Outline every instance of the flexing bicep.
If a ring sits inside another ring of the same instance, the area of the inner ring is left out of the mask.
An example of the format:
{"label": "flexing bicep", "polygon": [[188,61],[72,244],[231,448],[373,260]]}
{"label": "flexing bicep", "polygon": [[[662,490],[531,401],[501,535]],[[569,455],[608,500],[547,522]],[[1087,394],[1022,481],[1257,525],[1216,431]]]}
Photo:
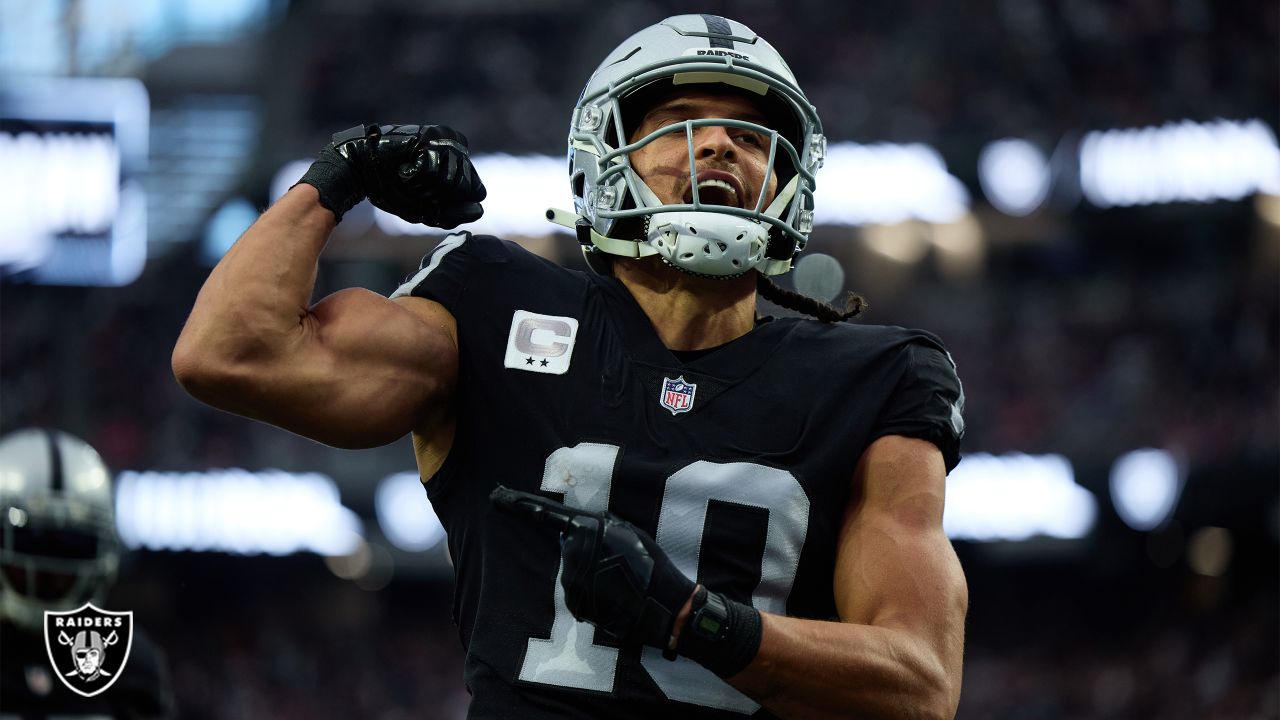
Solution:
{"label": "flexing bicep", "polygon": [[958,560],[942,526],[946,469],[940,451],[928,441],[889,435],[874,442],[864,453],[854,478],[854,499],[847,510],[839,544],[834,582],[838,612],[843,621],[899,630],[915,637],[939,664],[939,669],[952,680],[950,684],[958,694],[963,650],[963,625],[968,603],[967,586]]}
{"label": "flexing bicep", "polygon": [[347,289],[324,298],[299,318],[299,327],[271,359],[247,364],[230,379],[229,403],[219,404],[225,409],[258,419],[330,445],[342,447],[370,447],[384,444],[444,419],[456,380],[457,364],[456,324],[450,313],[436,302],[414,297],[391,300],[364,289]]}

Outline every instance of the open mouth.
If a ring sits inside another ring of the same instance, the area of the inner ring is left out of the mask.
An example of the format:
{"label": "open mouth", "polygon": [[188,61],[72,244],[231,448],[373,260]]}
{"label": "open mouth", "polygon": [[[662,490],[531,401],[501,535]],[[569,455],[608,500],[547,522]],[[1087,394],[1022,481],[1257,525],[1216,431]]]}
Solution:
{"label": "open mouth", "polygon": [[[744,206],[745,194],[741,183],[736,176],[728,172],[716,170],[704,170],[699,172],[696,178],[696,185],[700,202],[704,204],[724,205],[740,208]],[[693,184],[685,191],[684,202],[693,203]]]}

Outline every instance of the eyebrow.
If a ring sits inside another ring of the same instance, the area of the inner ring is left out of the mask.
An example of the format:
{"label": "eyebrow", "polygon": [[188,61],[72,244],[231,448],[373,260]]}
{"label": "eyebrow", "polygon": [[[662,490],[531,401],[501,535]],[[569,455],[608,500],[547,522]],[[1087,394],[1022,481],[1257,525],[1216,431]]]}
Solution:
{"label": "eyebrow", "polygon": [[[646,115],[646,119],[653,116],[672,115],[689,115],[696,109],[694,104],[687,100],[680,99],[661,104],[649,111]],[[738,116],[729,118],[757,124],[767,127],[765,116],[757,111],[752,110],[735,114]]]}

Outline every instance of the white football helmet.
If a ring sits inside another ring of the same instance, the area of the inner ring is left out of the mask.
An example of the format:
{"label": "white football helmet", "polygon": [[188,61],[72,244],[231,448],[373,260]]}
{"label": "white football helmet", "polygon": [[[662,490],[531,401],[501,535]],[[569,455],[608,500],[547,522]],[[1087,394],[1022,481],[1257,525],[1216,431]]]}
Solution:
{"label": "white football helmet", "polygon": [[[572,116],[568,148],[570,179],[577,214],[549,209],[548,219],[575,229],[588,262],[597,272],[608,272],[605,254],[628,257],[659,255],[671,265],[699,276],[736,277],[753,269],[770,276],[788,271],[793,258],[805,245],[813,223],[814,174],[823,162],[826,144],[816,111],[803,94],[787,64],[772,46],[743,24],[714,15],[679,15],[642,30],[618,46],[597,69],[585,87]],[[629,154],[668,133],[682,133],[689,139],[691,175],[695,166],[693,136],[695,128],[709,125],[745,128],[769,138],[769,170],[778,176],[778,193],[766,208],[763,193],[754,208],[702,203],[695,183],[690,203],[664,205],[630,165]],[[627,140],[648,109],[643,100],[677,86],[719,84],[754,99],[773,127],[733,119],[688,120],[667,125],[632,143]]]}
{"label": "white football helmet", "polygon": [[0,438],[0,617],[31,630],[42,628],[44,610],[64,611],[76,609],[88,601],[102,602],[116,575],[121,552],[115,529],[111,475],[97,452],[82,440],[57,430],[23,429]]}

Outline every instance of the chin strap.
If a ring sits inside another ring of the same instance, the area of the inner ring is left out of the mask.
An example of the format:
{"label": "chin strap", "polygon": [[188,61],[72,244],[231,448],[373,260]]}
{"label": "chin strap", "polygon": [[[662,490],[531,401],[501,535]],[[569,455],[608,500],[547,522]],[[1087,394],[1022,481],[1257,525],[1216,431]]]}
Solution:
{"label": "chin strap", "polygon": [[545,215],[546,219],[551,222],[569,229],[574,229],[578,216],[574,213],[556,208],[547,208]]}
{"label": "chin strap", "polygon": [[574,213],[556,208],[547,208],[546,218],[551,222],[574,231],[580,244],[585,247],[596,247],[611,255],[638,258],[657,254],[657,250],[643,240],[624,240],[612,238],[599,234],[585,218],[581,218]]}
{"label": "chin strap", "polygon": [[763,215],[774,218],[779,218],[782,212],[790,201],[794,196],[798,186],[799,175],[795,175],[775,197],[773,201],[762,212]]}

